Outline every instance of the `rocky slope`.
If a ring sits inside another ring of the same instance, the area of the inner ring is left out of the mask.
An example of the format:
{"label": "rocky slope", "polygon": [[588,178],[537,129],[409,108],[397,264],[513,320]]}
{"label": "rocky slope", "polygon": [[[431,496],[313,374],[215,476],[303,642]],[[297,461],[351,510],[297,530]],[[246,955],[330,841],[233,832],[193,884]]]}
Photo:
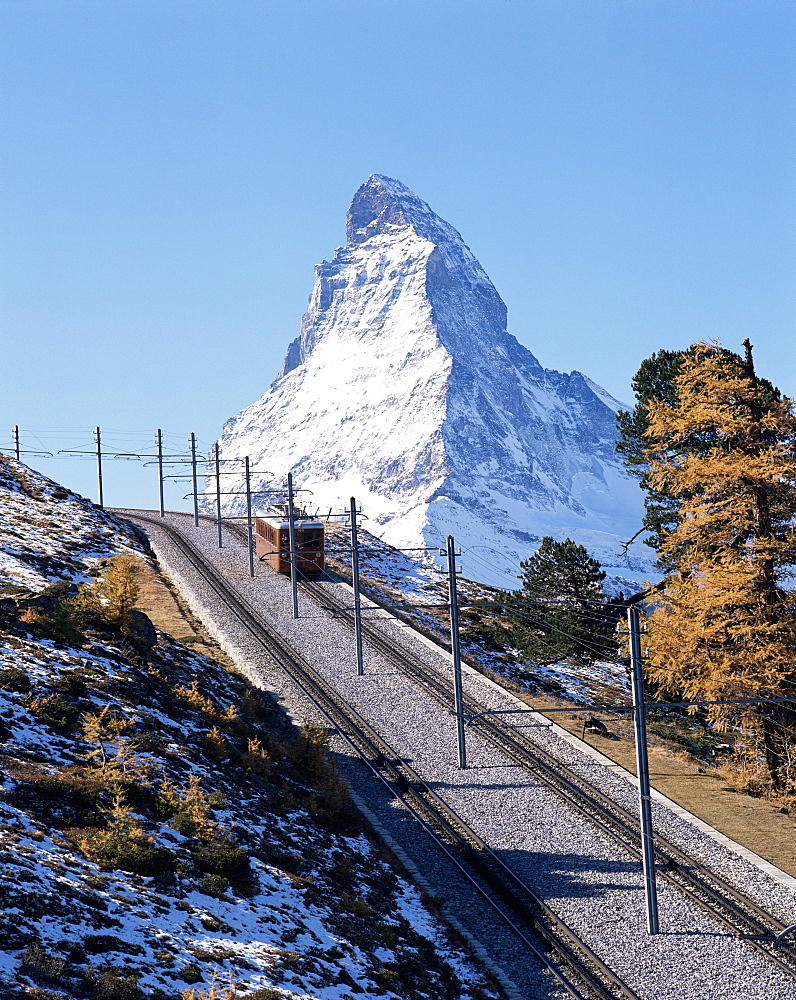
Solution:
{"label": "rocky slope", "polygon": [[[316,268],[316,279],[299,338],[289,346],[282,370],[263,397],[226,423],[219,445],[227,473],[241,469],[241,459],[248,454],[255,469],[255,488],[265,488],[291,470],[320,506],[335,507],[355,494],[371,520],[370,527],[391,543],[404,546],[439,545],[451,533],[465,550],[464,575],[490,583],[513,586],[519,561],[535,549],[544,535],[570,536],[590,549],[614,574],[642,580],[652,569],[645,553],[623,558],[620,547],[640,526],[641,494],[616,457],[614,412],[621,405],[582,374],[549,371],[507,331],[506,306],[460,235],[399,181],[373,174],[355,195],[347,216],[347,244]],[[228,476],[225,489],[242,489],[242,479]],[[244,501],[237,497],[227,505],[240,512]]]}

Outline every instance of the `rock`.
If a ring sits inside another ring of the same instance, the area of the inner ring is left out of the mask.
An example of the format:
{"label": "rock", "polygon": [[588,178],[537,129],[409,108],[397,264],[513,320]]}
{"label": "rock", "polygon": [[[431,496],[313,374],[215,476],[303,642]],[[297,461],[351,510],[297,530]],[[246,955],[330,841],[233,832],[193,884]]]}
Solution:
{"label": "rock", "polygon": [[137,609],[129,611],[128,623],[124,631],[127,637],[138,650],[145,651],[154,647],[158,641],[157,632],[150,618],[143,612]]}

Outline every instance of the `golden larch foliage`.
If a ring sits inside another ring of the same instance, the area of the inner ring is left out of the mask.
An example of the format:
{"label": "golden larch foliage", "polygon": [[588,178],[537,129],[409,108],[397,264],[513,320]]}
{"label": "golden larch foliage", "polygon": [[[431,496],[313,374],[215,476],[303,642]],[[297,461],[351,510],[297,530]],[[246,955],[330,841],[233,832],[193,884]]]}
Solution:
{"label": "golden larch foliage", "polygon": [[[667,488],[680,502],[679,524],[664,536],[661,551],[674,558],[678,570],[654,601],[645,637],[652,677],[668,692],[681,691],[688,700],[772,699],[792,697],[796,692],[796,594],[785,586],[796,562],[796,419],[791,402],[756,378],[748,351],[746,362],[713,344],[698,344],[693,357],[685,357],[675,380],[676,401],[650,404],[650,482],[656,489]],[[791,777],[784,773],[789,758],[790,730],[796,714],[791,703],[761,703],[756,705],[711,706],[708,713],[715,721],[758,733],[773,784],[781,790]]]}

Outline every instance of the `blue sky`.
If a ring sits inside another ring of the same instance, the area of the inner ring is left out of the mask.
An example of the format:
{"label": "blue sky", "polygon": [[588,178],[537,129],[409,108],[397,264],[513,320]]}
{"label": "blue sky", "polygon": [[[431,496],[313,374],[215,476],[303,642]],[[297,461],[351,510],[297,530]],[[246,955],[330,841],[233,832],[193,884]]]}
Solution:
{"label": "blue sky", "polygon": [[[759,370],[792,396],[796,391],[794,320],[796,297],[796,6],[791,2],[608,0],[212,0],[0,0],[0,315],[4,345],[0,383],[0,447],[9,445],[12,424],[21,425],[24,447],[87,447],[98,423],[112,449],[150,449],[155,427],[166,429],[171,448],[182,449],[191,430],[209,448],[225,420],[266,391],[299,327],[317,264],[344,241],[344,214],[354,192],[372,171],[400,178],[461,232],[508,305],[510,330],[549,368],[582,371],[620,398],[631,401],[630,378],[650,352],[713,337],[735,349],[747,335],[755,345]],[[151,470],[119,461],[106,469],[106,501],[151,506],[157,501]],[[31,462],[88,494],[94,490],[91,462]]]}

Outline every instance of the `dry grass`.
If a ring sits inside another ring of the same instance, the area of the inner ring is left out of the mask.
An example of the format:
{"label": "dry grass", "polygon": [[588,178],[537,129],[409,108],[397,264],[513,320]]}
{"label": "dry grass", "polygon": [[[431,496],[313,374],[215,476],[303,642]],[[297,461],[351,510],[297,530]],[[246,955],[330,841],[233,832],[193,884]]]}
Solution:
{"label": "dry grass", "polygon": [[[744,794],[732,787],[723,768],[709,766],[684,754],[682,750],[662,739],[653,739],[649,751],[651,782],[653,787],[714,828],[789,874],[796,876],[796,818],[783,811],[780,803]],[[602,713],[601,718],[611,732],[621,735],[619,741],[586,732],[585,741],[606,756],[632,773],[636,773],[635,750],[630,722]],[[554,712],[546,717],[580,739],[583,732],[583,715],[578,713]],[[519,695],[522,699],[542,709],[566,707],[566,701],[530,695]]]}

